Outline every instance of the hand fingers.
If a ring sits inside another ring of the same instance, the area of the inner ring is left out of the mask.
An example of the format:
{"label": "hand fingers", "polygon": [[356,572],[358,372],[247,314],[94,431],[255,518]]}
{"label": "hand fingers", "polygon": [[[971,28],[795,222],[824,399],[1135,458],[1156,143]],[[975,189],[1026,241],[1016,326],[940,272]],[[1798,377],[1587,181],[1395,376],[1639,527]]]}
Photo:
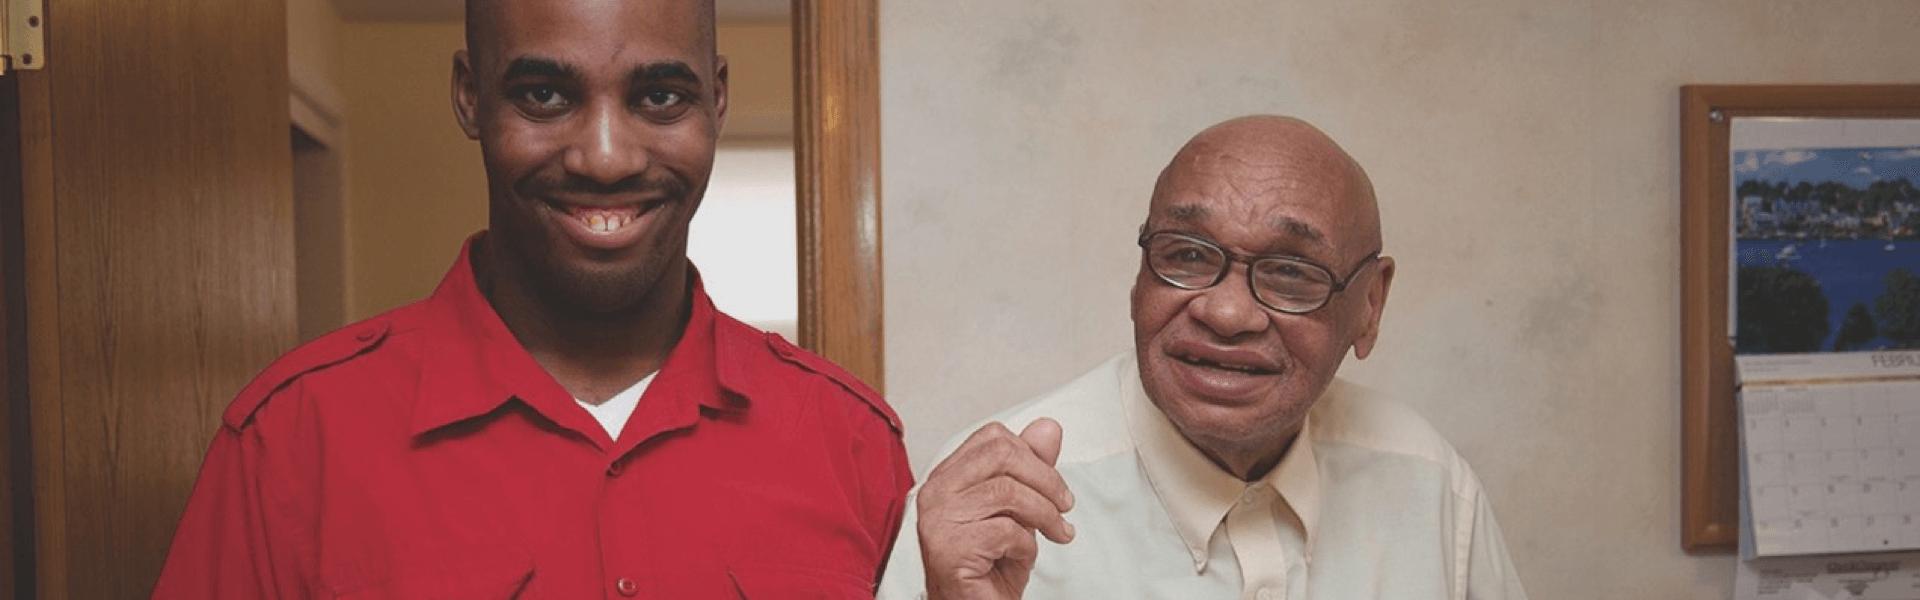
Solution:
{"label": "hand fingers", "polygon": [[1042,417],[1029,424],[1018,436],[1031,448],[1039,459],[1049,466],[1055,465],[1061,449],[1063,435],[1062,428],[1058,422],[1050,418]]}
{"label": "hand fingers", "polygon": [[[1025,439],[1015,435],[999,423],[990,423],[978,430],[929,474],[921,493],[923,498],[930,495],[938,497],[954,494],[992,478],[1004,475],[1012,477],[1037,491],[1052,501],[1060,512],[1066,512],[1073,507],[1073,497],[1064,480],[1052,466],[1041,458]],[[1057,456],[1057,441],[1047,454]],[[1042,432],[1035,433],[1042,437],[1047,426],[1041,426]],[[1052,428],[1057,429],[1059,425],[1048,420]]]}
{"label": "hand fingers", "polygon": [[1051,500],[1034,489],[1011,477],[1001,476],[968,488],[955,497],[947,517],[962,523],[972,523],[999,517],[1009,518],[1026,528],[1038,531],[1056,543],[1068,543],[1074,538],[1074,530]]}
{"label": "hand fingers", "polygon": [[1038,545],[1029,529],[1004,517],[980,522],[953,534],[973,538],[975,543],[968,545],[978,553],[971,556],[956,557],[956,574],[963,579],[988,578],[1001,560],[1010,560],[1019,565],[1031,565],[1038,554]]}
{"label": "hand fingers", "polygon": [[930,473],[916,497],[922,555],[927,571],[929,597],[943,598],[954,592],[967,596],[986,591],[986,597],[1018,597],[1025,585],[1038,549],[1035,531],[1060,544],[1073,540],[1074,530],[1061,513],[1072,508],[1073,498],[1059,472],[1052,466],[1060,455],[1061,426],[1050,419],[1042,419],[1018,436],[997,422],[978,429]]}

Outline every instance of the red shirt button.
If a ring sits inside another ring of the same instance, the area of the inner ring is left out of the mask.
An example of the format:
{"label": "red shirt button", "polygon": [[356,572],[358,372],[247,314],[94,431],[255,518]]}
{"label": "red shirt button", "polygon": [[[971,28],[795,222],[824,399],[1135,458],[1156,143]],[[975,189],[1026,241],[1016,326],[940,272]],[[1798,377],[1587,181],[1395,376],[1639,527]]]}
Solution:
{"label": "red shirt button", "polygon": [[616,583],[616,589],[621,595],[631,597],[637,595],[637,583],[631,579],[622,577]]}

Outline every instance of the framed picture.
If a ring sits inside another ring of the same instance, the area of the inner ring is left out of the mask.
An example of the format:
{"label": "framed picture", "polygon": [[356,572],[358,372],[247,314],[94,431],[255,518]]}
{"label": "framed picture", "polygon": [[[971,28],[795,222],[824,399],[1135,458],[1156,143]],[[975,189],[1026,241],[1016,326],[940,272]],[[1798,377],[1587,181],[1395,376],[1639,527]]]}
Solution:
{"label": "framed picture", "polygon": [[1733,552],[1739,540],[1738,419],[1734,401],[1734,354],[1739,353],[1834,352],[1920,347],[1920,188],[1920,85],[1695,85],[1681,88],[1682,252],[1682,547],[1691,552]]}

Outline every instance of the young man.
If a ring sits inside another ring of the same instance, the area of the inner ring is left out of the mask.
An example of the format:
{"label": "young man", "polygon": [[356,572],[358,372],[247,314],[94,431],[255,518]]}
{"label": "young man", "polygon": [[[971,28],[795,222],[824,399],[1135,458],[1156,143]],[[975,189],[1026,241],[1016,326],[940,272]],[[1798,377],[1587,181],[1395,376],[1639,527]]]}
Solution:
{"label": "young man", "polygon": [[727,63],[716,54],[712,0],[469,0],[467,49],[453,56],[453,105],[462,130],[481,143],[489,185],[489,230],[474,235],[432,297],[323,337],[285,355],[239,395],[226,413],[173,544],[155,598],[555,598],[869,597],[900,520],[911,478],[896,416],[873,392],[827,362],[715,311],[685,255],[688,225],[704,193],[727,105]]}

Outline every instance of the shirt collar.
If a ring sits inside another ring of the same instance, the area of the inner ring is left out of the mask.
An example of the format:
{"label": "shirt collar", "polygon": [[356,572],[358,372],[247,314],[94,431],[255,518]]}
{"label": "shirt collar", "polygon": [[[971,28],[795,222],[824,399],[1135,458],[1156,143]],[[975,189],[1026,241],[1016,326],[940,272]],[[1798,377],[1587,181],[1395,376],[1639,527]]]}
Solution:
{"label": "shirt collar", "polygon": [[[1189,442],[1147,396],[1137,374],[1137,362],[1129,359],[1123,367],[1122,399],[1129,429],[1151,489],[1164,506],[1198,573],[1207,568],[1209,541],[1221,526],[1228,512],[1250,485],[1215,464]],[[1309,416],[1279,464],[1256,484],[1270,486],[1301,520],[1304,539],[1311,548],[1318,517],[1321,491],[1318,468],[1310,438],[1312,420]]]}
{"label": "shirt collar", "polygon": [[[474,246],[487,233],[479,232],[467,239],[457,260],[426,303],[421,372],[410,432],[417,435],[494,411],[509,400],[518,399],[557,424],[582,432],[604,431],[517,341],[479,290],[470,260]],[[700,406],[725,411],[744,410],[751,379],[744,375],[741,355],[749,350],[739,335],[717,335],[716,329],[728,326],[751,329],[718,313],[705,293],[700,278],[690,267],[690,317],[681,338],[649,387],[627,430],[651,430],[641,440],[655,432],[693,425]]]}

